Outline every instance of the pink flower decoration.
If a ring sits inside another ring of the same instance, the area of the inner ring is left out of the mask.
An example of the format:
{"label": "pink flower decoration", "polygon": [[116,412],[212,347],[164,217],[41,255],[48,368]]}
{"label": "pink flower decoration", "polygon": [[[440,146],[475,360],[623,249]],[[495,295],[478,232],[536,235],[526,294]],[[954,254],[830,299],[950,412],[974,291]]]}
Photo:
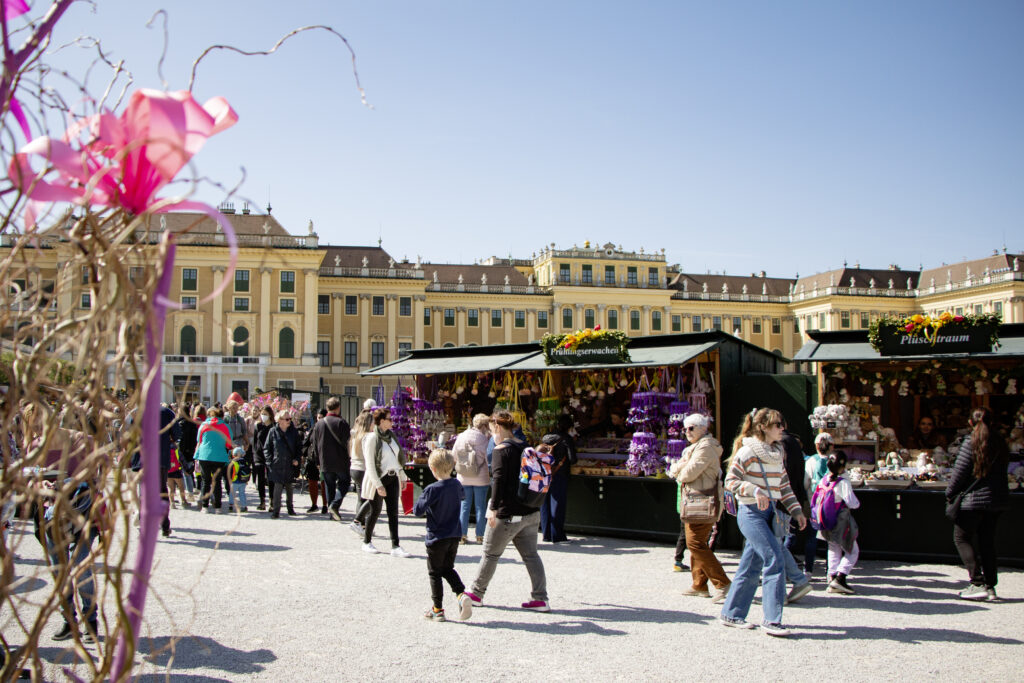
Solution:
{"label": "pink flower decoration", "polygon": [[4,5],[5,20],[9,21],[27,12],[30,9],[24,0],[5,0]]}
{"label": "pink flower decoration", "polygon": [[953,317],[953,320],[956,322],[962,322],[964,319],[964,317],[960,315],[957,315]]}
{"label": "pink flower decoration", "polygon": [[[167,92],[143,88],[132,95],[124,112],[119,117],[108,111],[73,121],[62,139],[39,137],[26,144],[10,163],[9,176],[13,184],[29,198],[25,216],[26,228],[32,228],[39,207],[52,201],[120,208],[132,215],[169,212],[174,209],[196,210],[205,213],[222,226],[230,248],[228,275],[233,272],[237,257],[237,245],[232,225],[222,214],[206,204],[178,198],[159,199],[157,195],[197,153],[209,137],[234,125],[239,118],[224,98],[216,97],[200,106],[189,91]],[[29,160],[37,155],[48,163],[41,172],[34,171]],[[220,295],[229,284],[226,276],[220,286],[202,301],[208,301]],[[164,301],[169,307],[180,308],[180,302]],[[44,179],[55,171],[58,177],[52,181]]]}
{"label": "pink flower decoration", "polygon": [[905,326],[905,331],[909,332],[913,331],[914,327],[914,323],[910,323]]}
{"label": "pink flower decoration", "polygon": [[[11,179],[34,201],[61,201],[118,207],[136,215],[149,211],[157,201],[156,195],[201,148],[207,138],[237,123],[237,115],[223,98],[213,98],[201,107],[188,91],[168,92],[144,89],[133,93],[123,114],[119,117],[107,111],[72,122],[62,140],[41,137],[29,142],[15,157],[10,166]],[[36,155],[44,157],[52,166],[37,174],[32,169],[28,159]],[[60,175],[54,183],[42,179],[53,169]],[[86,138],[77,151],[71,144],[81,134]]]}

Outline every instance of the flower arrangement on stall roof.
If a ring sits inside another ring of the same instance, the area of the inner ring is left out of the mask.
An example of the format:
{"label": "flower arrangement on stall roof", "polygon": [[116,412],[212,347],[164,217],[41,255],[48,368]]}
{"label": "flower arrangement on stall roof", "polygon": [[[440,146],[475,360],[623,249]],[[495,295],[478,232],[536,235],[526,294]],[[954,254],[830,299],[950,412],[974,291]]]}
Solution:
{"label": "flower arrangement on stall roof", "polygon": [[657,438],[654,434],[637,432],[633,436],[629,449],[629,456],[626,462],[626,467],[631,474],[636,476],[642,473],[648,476],[653,476],[663,469],[663,465],[659,452]]}
{"label": "flower arrangement on stall roof", "polygon": [[999,348],[998,328],[1002,321],[1001,316],[994,314],[978,314],[956,315],[947,311],[935,316],[920,314],[904,317],[881,317],[870,324],[868,332],[869,343],[877,351],[881,351],[883,335],[894,332],[905,333],[915,337],[922,337],[933,345],[936,343],[939,331],[946,326],[954,324],[961,327],[987,327],[991,328],[990,343],[992,348]]}

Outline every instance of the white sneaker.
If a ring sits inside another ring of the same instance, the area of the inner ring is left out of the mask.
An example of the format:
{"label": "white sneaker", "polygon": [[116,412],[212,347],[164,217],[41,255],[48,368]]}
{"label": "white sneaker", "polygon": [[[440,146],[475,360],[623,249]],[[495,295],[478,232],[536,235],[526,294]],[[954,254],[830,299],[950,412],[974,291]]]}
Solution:
{"label": "white sneaker", "polygon": [[392,549],[390,554],[394,557],[405,558],[411,557],[411,554],[406,551],[400,546],[394,546]]}
{"label": "white sneaker", "polygon": [[472,601],[470,597],[464,593],[463,593],[458,596],[458,602],[460,613],[460,617],[462,620],[466,620],[470,618],[472,614]]}
{"label": "white sneaker", "polygon": [[375,554],[381,552],[371,543],[365,543],[361,546],[363,551],[368,553]]}

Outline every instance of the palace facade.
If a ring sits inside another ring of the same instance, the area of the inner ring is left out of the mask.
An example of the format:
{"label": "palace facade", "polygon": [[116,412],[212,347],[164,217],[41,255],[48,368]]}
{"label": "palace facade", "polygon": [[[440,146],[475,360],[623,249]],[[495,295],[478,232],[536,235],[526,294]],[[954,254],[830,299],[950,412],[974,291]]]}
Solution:
{"label": "palace facade", "polygon": [[[1001,313],[1005,322],[1024,322],[1024,276],[1020,254],[995,253],[985,258],[921,270],[849,267],[798,278],[769,277],[764,271],[747,276],[682,272],[660,252],[631,251],[612,243],[558,249],[553,242],[526,258],[489,258],[473,264],[438,264],[396,259],[381,246],[321,245],[311,223],[306,235],[288,233],[272,215],[237,212],[227,205],[222,208],[239,236],[239,261],[223,296],[201,303],[227,276],[228,248],[217,223],[202,215],[183,213],[154,218],[139,238],[155,242],[164,229],[176,233],[178,246],[170,296],[183,307],[168,314],[164,343],[165,400],[177,395],[206,402],[222,400],[234,390],[246,394],[272,387],[367,396],[376,380],[360,377],[359,372],[397,358],[413,348],[514,343],[539,339],[543,334],[599,325],[637,336],[721,329],[788,358],[802,346],[804,330],[859,330],[881,315],[940,311]],[[44,240],[33,264],[13,268],[15,285],[7,288],[8,306],[35,296],[45,297],[47,316],[59,321],[89,308],[97,295],[97,278],[68,271],[73,260],[70,244],[56,238]],[[13,237],[3,235],[0,258]]]}

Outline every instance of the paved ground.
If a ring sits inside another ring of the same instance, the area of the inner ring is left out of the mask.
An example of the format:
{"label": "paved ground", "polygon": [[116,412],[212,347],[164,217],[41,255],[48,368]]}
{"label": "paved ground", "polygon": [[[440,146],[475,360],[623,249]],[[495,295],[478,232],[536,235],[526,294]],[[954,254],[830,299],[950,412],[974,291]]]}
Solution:
{"label": "paved ground", "polygon": [[[137,668],[139,680],[218,681],[436,680],[455,677],[466,680],[674,680],[697,677],[714,680],[820,680],[825,676],[854,680],[942,678],[949,680],[1020,680],[1024,637],[1024,573],[1009,569],[1000,576],[1000,604],[959,602],[953,594],[964,585],[964,571],[958,567],[864,562],[851,581],[858,596],[827,595],[822,584],[799,605],[786,608],[784,621],[795,630],[790,640],[771,639],[759,631],[726,630],[717,621],[718,608],[705,599],[680,596],[690,574],[671,573],[672,548],[656,544],[590,537],[568,546],[542,546],[553,612],[544,615],[518,609],[529,593],[527,573],[512,549],[504,557],[484,602],[468,622],[427,623],[421,616],[429,604],[422,521],[403,517],[401,531],[410,560],[362,553],[354,533],[320,514],[275,520],[251,507],[247,516],[209,515],[180,510],[173,511],[174,536],[160,542]],[[49,663],[45,680],[68,680],[60,670],[75,658],[65,644],[54,642],[41,653]],[[480,545],[462,547],[457,567],[467,584],[474,578]],[[18,552],[27,573],[36,566],[32,543],[22,543]],[[727,572],[735,571],[736,553],[721,553]],[[18,589],[31,598],[42,583],[30,581]],[[760,607],[755,604],[749,618],[760,622]],[[0,617],[0,626],[10,635],[10,624]],[[453,599],[446,597],[448,612],[455,612]],[[60,628],[56,617],[46,636]],[[351,495],[343,508],[350,519]]]}

